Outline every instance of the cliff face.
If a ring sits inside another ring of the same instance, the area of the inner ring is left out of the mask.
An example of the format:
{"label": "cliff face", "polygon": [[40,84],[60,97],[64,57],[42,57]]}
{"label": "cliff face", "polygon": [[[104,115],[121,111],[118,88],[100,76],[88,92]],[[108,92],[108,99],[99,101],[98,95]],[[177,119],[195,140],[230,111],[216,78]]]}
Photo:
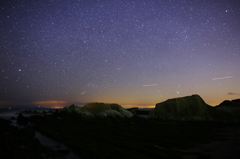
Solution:
{"label": "cliff face", "polygon": [[156,104],[155,109],[151,110],[149,114],[150,119],[151,118],[156,118],[164,120],[205,120],[208,118],[209,114],[209,108],[210,106],[206,104],[202,98],[198,95],[191,95],[193,96],[188,96],[184,97],[169,99],[163,102],[159,103]]}

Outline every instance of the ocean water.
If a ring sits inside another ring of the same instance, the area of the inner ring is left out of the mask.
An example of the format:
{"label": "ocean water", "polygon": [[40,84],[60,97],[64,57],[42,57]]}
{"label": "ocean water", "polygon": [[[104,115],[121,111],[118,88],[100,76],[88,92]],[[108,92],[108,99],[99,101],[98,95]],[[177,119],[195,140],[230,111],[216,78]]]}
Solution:
{"label": "ocean water", "polygon": [[[0,108],[0,117],[5,119],[9,119],[8,120],[12,117],[17,117],[17,114],[15,114],[21,110],[35,110],[40,112],[45,110],[46,111],[53,110],[50,108],[9,108],[11,109],[7,108]],[[28,116],[27,114],[23,114],[24,116]]]}
{"label": "ocean water", "polygon": [[[17,113],[22,110],[33,110],[31,111],[35,110],[39,112],[45,111],[44,110],[48,112],[48,111],[53,109],[49,108],[10,108],[12,109],[6,108],[0,108],[0,118],[4,119],[9,120],[11,121],[11,125],[15,126],[19,128],[23,128],[23,126],[17,123],[16,117],[17,119],[18,114]],[[23,114],[24,117],[29,117],[32,115],[30,114]],[[11,118],[15,118],[15,119],[11,119]]]}
{"label": "ocean water", "polygon": [[10,109],[8,108],[0,108],[0,117],[4,119],[10,120],[11,117],[17,117],[17,114],[15,114],[21,110],[23,109],[17,108]]}
{"label": "ocean water", "polygon": [[[38,131],[35,130],[34,133],[35,133],[35,137],[38,139],[41,144],[50,148],[57,151],[60,150],[66,150],[70,151],[68,153],[64,155],[65,158],[70,159],[78,159],[80,158],[73,150],[69,148],[64,144],[50,138],[44,135]],[[22,110],[35,110],[39,112],[53,110],[50,108],[14,108],[8,109],[10,108],[0,108],[0,117],[4,119],[9,120],[11,121],[11,125],[15,126],[19,128],[23,128],[25,126],[18,124],[16,118],[15,120],[11,120],[12,116],[13,117],[17,118],[18,114],[16,113]],[[32,116],[29,114],[23,114],[23,116],[27,117]],[[54,110],[56,110],[55,108]]]}

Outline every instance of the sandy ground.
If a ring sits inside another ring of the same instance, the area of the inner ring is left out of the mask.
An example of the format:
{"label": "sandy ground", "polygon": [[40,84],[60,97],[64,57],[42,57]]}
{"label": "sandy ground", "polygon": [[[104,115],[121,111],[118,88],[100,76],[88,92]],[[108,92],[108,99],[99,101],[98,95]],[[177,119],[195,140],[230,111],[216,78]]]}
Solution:
{"label": "sandy ground", "polygon": [[217,137],[209,143],[207,144],[201,144],[196,147],[189,150],[188,152],[200,152],[201,155],[186,155],[182,157],[185,159],[240,159],[240,127],[230,127],[226,128],[216,129],[217,133]]}

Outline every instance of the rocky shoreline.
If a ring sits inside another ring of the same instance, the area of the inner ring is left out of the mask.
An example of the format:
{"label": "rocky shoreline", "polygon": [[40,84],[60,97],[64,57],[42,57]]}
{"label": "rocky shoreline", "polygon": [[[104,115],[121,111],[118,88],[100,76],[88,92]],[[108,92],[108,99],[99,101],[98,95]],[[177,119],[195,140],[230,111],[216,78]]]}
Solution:
{"label": "rocky shoreline", "polygon": [[[231,107],[219,107],[213,108],[209,106],[198,95],[194,95],[180,98],[172,99],[156,104],[155,108],[151,110],[144,110],[136,108],[125,109],[118,104],[90,103],[82,107],[76,105],[72,105],[65,107],[61,110],[36,112],[29,110],[20,111],[16,119],[18,124],[24,125],[23,129],[11,126],[9,121],[0,118],[1,130],[1,148],[0,158],[16,158],[20,157],[27,158],[66,158],[66,152],[54,150],[42,145],[37,139],[33,132],[38,131],[50,138],[60,142],[72,149],[82,158],[139,158],[177,158],[181,159],[210,158],[238,158],[240,155],[237,150],[240,148],[240,124],[237,119],[239,119],[238,111],[234,111]],[[140,116],[149,116],[144,118]],[[234,110],[237,109],[235,104]]]}

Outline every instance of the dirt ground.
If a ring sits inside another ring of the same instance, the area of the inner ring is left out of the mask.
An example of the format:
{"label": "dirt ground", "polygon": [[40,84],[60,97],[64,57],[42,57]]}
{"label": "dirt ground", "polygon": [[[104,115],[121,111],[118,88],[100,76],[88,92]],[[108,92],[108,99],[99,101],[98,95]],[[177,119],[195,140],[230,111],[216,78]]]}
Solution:
{"label": "dirt ground", "polygon": [[197,147],[191,149],[187,152],[200,152],[201,155],[184,155],[183,158],[186,159],[239,159],[240,157],[240,127],[239,127],[233,126],[235,127],[220,128],[216,129],[217,134],[215,139],[213,139],[210,143],[197,145]]}

